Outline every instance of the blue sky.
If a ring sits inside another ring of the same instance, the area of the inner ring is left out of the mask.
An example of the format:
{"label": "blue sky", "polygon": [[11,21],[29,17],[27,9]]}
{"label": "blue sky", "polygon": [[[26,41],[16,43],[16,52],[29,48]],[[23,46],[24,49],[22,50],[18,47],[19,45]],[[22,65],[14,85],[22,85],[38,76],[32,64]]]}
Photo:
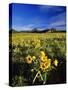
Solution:
{"label": "blue sky", "polygon": [[12,28],[19,31],[22,30],[26,30],[24,31],[29,30],[33,30],[31,29],[36,28],[40,30],[51,28],[55,28],[59,30],[66,30],[66,7],[62,6],[52,6],[48,5],[50,6],[46,5],[39,5],[25,4],[14,4],[16,3],[12,4]]}

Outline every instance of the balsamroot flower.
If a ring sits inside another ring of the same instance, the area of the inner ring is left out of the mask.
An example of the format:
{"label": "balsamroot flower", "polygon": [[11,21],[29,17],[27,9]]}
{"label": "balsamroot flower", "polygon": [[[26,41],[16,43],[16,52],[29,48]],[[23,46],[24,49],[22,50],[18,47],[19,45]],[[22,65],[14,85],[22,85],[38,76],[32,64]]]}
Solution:
{"label": "balsamroot flower", "polygon": [[34,56],[32,56],[32,59],[35,60],[37,58]]}
{"label": "balsamroot flower", "polygon": [[32,62],[32,58],[29,54],[26,58],[26,63],[31,64]]}
{"label": "balsamroot flower", "polygon": [[56,58],[53,63],[54,63],[55,66],[58,66],[58,60]]}
{"label": "balsamroot flower", "polygon": [[43,62],[47,61],[48,57],[47,59],[47,56],[42,56],[41,55],[40,60]]}
{"label": "balsamroot flower", "polygon": [[49,68],[51,64],[51,62],[52,61],[48,60],[44,62],[41,62],[40,65],[40,69],[43,71]]}
{"label": "balsamroot flower", "polygon": [[40,54],[40,56],[45,56],[45,55],[44,51],[41,51]]}

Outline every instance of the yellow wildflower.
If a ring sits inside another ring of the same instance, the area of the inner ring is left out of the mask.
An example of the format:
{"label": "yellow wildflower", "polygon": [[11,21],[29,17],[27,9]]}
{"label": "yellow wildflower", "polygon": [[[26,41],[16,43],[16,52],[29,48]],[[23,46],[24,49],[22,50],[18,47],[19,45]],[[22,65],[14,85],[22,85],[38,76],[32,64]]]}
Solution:
{"label": "yellow wildflower", "polygon": [[47,56],[42,56],[41,55],[40,60],[43,62],[47,61]]}
{"label": "yellow wildflower", "polygon": [[51,62],[51,59],[47,59],[50,60]]}
{"label": "yellow wildflower", "polygon": [[42,61],[40,64],[40,68],[43,72],[44,71],[46,67],[44,62],[43,64]]}
{"label": "yellow wildflower", "polygon": [[40,64],[40,69],[43,71],[49,68],[51,64],[51,62],[52,61],[48,60],[47,61],[43,63],[42,61]]}
{"label": "yellow wildflower", "polygon": [[40,56],[45,56],[45,55],[44,51],[41,51],[40,54]]}
{"label": "yellow wildflower", "polygon": [[36,48],[40,47],[40,43],[37,43],[35,47]]}
{"label": "yellow wildflower", "polygon": [[30,55],[29,54],[26,58],[26,62],[29,64],[33,63],[32,62],[32,59]]}
{"label": "yellow wildflower", "polygon": [[34,56],[31,58],[34,60],[37,58]]}
{"label": "yellow wildflower", "polygon": [[56,67],[58,64],[58,60],[56,59],[55,58],[54,62],[53,62]]}

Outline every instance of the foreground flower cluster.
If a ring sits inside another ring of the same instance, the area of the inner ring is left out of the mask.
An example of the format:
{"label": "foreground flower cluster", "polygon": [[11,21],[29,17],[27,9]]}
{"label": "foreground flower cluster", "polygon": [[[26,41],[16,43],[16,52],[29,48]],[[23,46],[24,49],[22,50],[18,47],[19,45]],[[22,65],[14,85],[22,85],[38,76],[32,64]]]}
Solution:
{"label": "foreground flower cluster", "polygon": [[[49,73],[49,71],[51,71],[52,69],[55,69],[55,67],[57,67],[58,66],[58,60],[56,59],[54,60],[49,59],[48,57],[44,51],[40,51],[39,56],[37,57],[36,56],[31,56],[29,55],[25,58],[25,63],[29,64],[29,65],[33,64],[31,71],[33,72],[34,71],[36,70],[38,72],[36,74],[33,81],[33,84],[38,76],[39,75],[41,76],[39,78],[42,77],[42,79],[43,81],[46,81],[43,79],[42,74],[43,74],[42,72],[44,72],[46,74],[46,73]],[[36,68],[36,65],[39,66]],[[35,65],[35,64],[37,64]],[[41,75],[40,75],[41,74]]]}

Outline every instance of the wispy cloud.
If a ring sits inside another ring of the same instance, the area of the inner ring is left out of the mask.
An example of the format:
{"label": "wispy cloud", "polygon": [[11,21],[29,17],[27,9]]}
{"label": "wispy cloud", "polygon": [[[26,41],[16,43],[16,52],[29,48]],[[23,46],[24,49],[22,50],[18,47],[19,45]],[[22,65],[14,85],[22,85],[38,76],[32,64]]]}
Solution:
{"label": "wispy cloud", "polygon": [[55,27],[53,28],[60,27],[61,29],[62,25],[64,27],[66,27],[66,22],[65,13],[62,13],[58,15],[51,18],[50,21],[51,21],[48,26],[50,28]]}
{"label": "wispy cloud", "polygon": [[52,21],[63,20],[65,21],[66,19],[66,13],[64,12],[62,13],[61,13],[50,18],[49,20]]}
{"label": "wispy cloud", "polygon": [[50,27],[54,27],[64,25],[66,25],[64,21],[56,21],[58,22],[53,22],[48,26]]}
{"label": "wispy cloud", "polygon": [[45,11],[46,9],[46,12],[50,12],[51,13],[50,11],[59,12],[60,12],[60,13],[65,11],[65,8],[61,8],[63,7],[61,6],[62,7],[58,6],[47,5],[45,6],[46,5],[43,5],[39,6],[39,7],[41,11]]}
{"label": "wispy cloud", "polygon": [[28,30],[32,30],[34,25],[35,24],[28,24],[30,25],[25,25],[21,27],[20,26],[20,30],[26,30],[24,31]]}
{"label": "wispy cloud", "polygon": [[53,7],[48,5],[44,6],[46,5],[43,5],[39,6],[39,7],[41,11],[47,10],[45,11],[49,11],[49,9],[53,9]]}

